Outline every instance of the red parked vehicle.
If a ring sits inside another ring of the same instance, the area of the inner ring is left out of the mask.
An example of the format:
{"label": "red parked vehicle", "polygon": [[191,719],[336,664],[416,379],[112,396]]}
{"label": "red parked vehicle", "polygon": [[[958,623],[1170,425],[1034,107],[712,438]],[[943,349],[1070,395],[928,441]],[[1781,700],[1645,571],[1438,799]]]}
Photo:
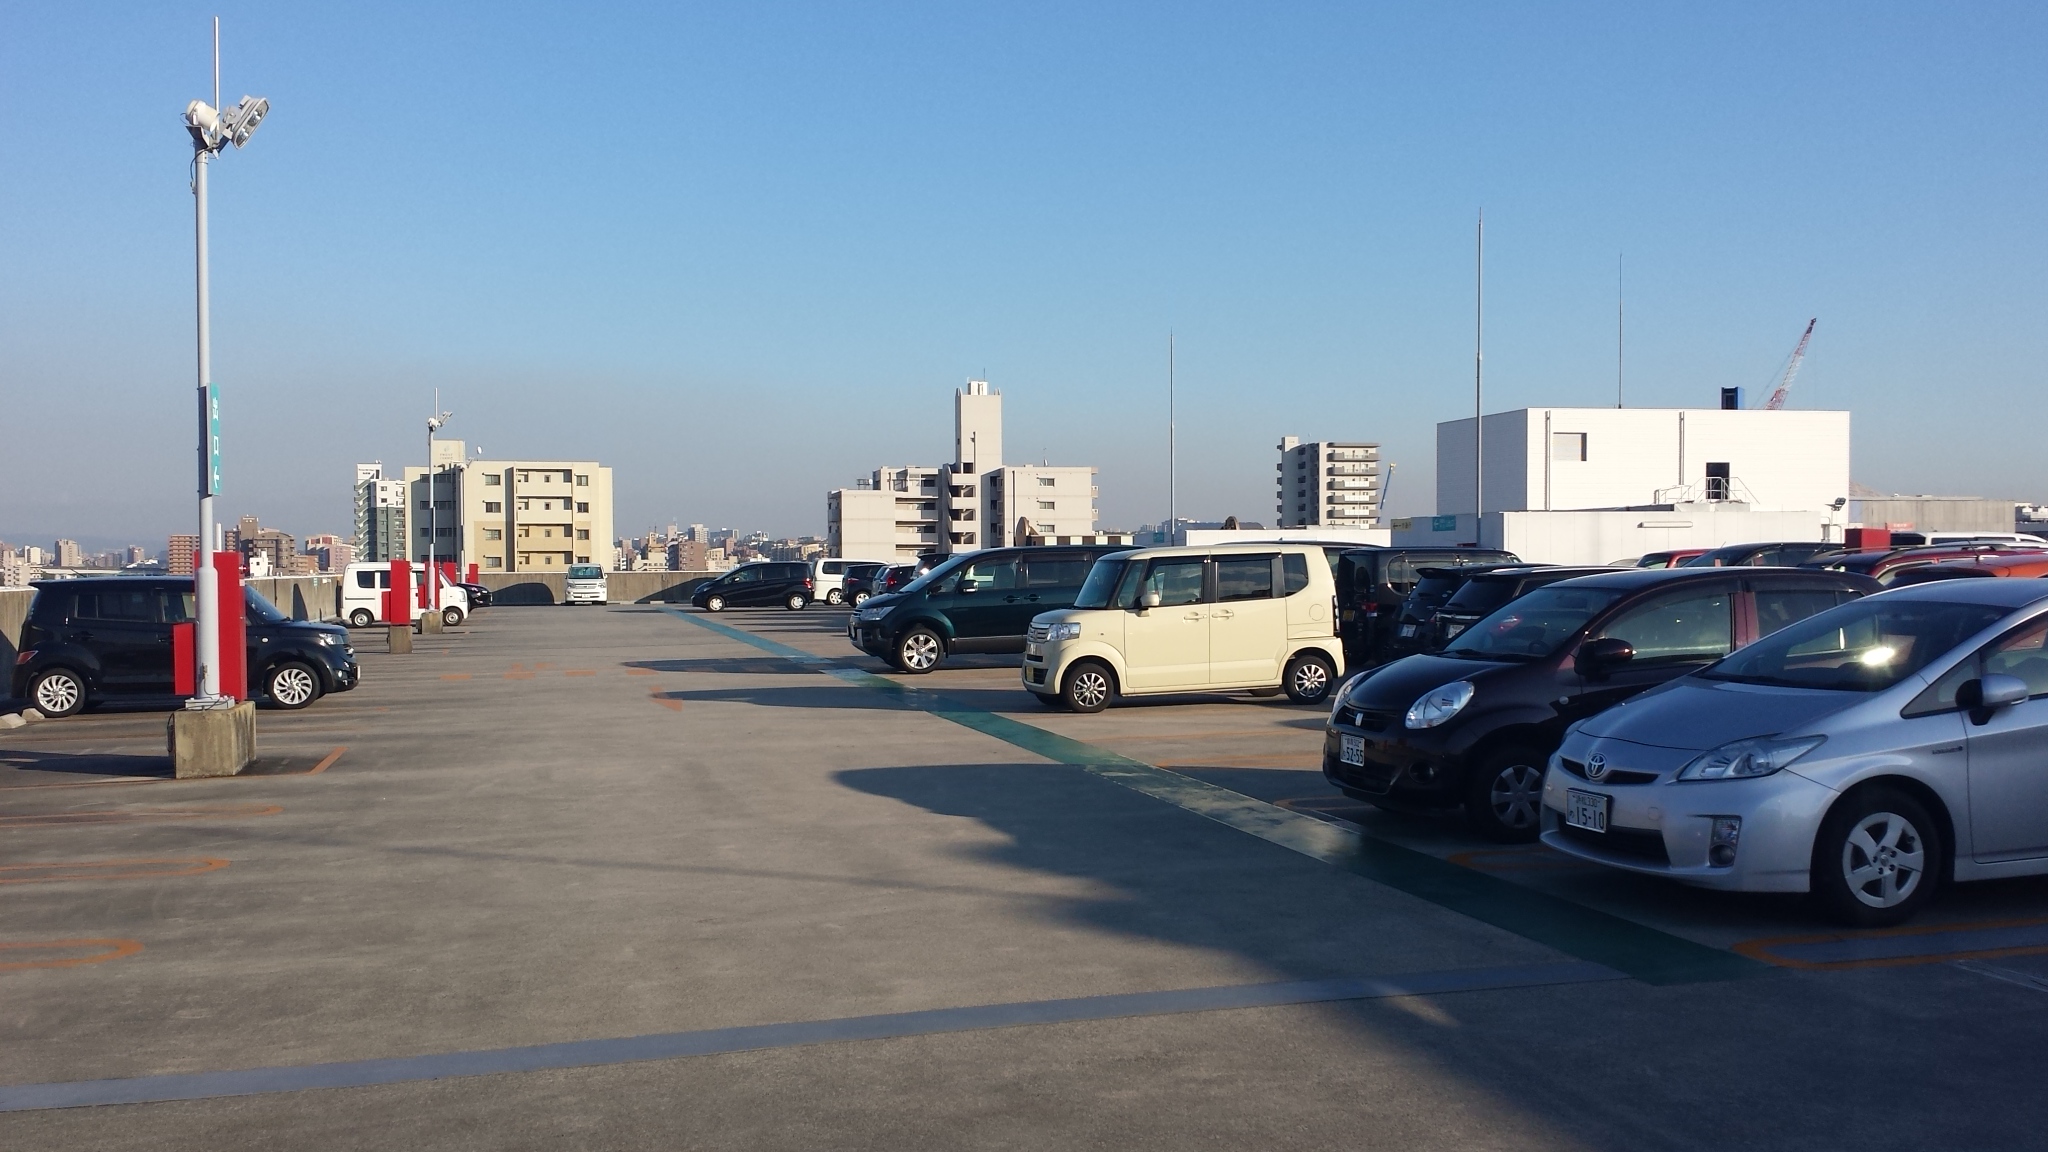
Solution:
{"label": "red parked vehicle", "polygon": [[1825,570],[1852,572],[1870,576],[1886,586],[1893,584],[1903,573],[1918,568],[1947,563],[2033,554],[2033,550],[1995,543],[1975,543],[1917,547],[1853,553],[1841,552],[1817,556],[1801,566]]}

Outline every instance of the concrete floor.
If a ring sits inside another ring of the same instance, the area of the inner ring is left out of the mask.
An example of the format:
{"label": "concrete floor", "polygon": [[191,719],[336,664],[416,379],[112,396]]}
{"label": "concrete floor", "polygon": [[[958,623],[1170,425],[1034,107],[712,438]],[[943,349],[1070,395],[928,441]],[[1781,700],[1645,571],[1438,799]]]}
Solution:
{"label": "concrete floor", "polygon": [[[1551,908],[1588,909],[1691,949],[1825,933],[1796,902],[1713,897],[1472,841],[1453,820],[1397,818],[1342,802],[1316,772],[1322,713],[1277,701],[1197,697],[1073,717],[1032,704],[1007,659],[967,657],[899,692],[848,671],[886,672],[845,645],[840,611],[725,613],[754,643],[656,608],[496,609],[404,656],[366,653],[363,687],[300,712],[261,714],[262,775],[190,783],[163,779],[161,710],[123,708],[0,734],[0,1102],[20,1086],[417,1057],[439,1077],[300,1091],[251,1075],[226,1095],[166,1102],[0,1112],[0,1148],[1292,1148],[2039,1147],[2048,966],[2029,954],[1814,971],[1757,966],[1742,978],[1656,984],[1630,979],[1519,986],[1513,974],[1584,961],[1587,953],[1440,895],[1458,884],[1380,882],[1246,831],[1250,821],[1302,813]],[[1076,998],[1354,977],[1505,972],[1489,990],[986,1027],[673,1058],[461,1076],[449,1053]],[[1209,818],[1001,733],[993,715],[1230,790],[1246,819]],[[1930,923],[2048,922],[2048,882],[1964,889],[1932,911]]]}

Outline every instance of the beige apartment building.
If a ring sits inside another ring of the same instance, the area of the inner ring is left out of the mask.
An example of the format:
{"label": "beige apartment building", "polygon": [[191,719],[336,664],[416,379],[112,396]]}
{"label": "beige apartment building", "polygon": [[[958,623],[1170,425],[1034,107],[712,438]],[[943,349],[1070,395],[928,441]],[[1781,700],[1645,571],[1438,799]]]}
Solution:
{"label": "beige apartment building", "polygon": [[436,440],[430,504],[428,468],[406,467],[404,476],[411,495],[411,559],[425,560],[431,539],[434,556],[476,565],[479,573],[560,572],[572,564],[595,564],[608,571],[615,567],[612,470],[593,461],[466,459],[462,441]]}

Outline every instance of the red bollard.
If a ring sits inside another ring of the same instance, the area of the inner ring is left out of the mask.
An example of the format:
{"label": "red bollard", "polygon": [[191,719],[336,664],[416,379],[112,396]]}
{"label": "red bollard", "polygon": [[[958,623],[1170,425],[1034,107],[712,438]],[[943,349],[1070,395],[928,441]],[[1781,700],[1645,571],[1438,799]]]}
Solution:
{"label": "red bollard", "polygon": [[250,699],[247,682],[246,600],[242,582],[242,555],[234,552],[216,552],[212,557],[217,586],[219,653],[219,677],[221,693],[237,700]]}

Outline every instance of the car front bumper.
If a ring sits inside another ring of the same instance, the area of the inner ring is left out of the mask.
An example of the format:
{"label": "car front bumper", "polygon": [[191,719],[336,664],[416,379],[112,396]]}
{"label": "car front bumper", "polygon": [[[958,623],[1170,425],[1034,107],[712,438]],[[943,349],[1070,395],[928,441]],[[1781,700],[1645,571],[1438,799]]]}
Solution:
{"label": "car front bumper", "polygon": [[[1698,754],[1692,750],[1651,749],[1619,741],[1594,740],[1574,735],[1551,761],[1545,778],[1541,840],[1547,846],[1580,859],[1643,874],[1661,876],[1697,886],[1730,891],[1799,893],[1808,891],[1813,846],[1820,825],[1837,792],[1789,770],[1751,779],[1673,783],[1675,770]],[[1610,760],[1656,771],[1654,781],[1626,784],[1592,782],[1564,766],[1565,759],[1582,765],[1593,752],[1605,752]],[[1607,797],[1607,832],[1574,828],[1565,823],[1570,791]],[[1707,860],[1714,820],[1732,817],[1742,822],[1734,861],[1725,867]]]}
{"label": "car front bumper", "polygon": [[[1444,729],[1408,730],[1397,716],[1361,724],[1355,721],[1356,709],[1342,709],[1326,729],[1322,772],[1329,783],[1354,798],[1370,800],[1384,799],[1418,805],[1441,805],[1459,802],[1467,749],[1455,730],[1447,734]],[[1348,764],[1341,755],[1345,736],[1359,738],[1363,744],[1362,764]]]}

